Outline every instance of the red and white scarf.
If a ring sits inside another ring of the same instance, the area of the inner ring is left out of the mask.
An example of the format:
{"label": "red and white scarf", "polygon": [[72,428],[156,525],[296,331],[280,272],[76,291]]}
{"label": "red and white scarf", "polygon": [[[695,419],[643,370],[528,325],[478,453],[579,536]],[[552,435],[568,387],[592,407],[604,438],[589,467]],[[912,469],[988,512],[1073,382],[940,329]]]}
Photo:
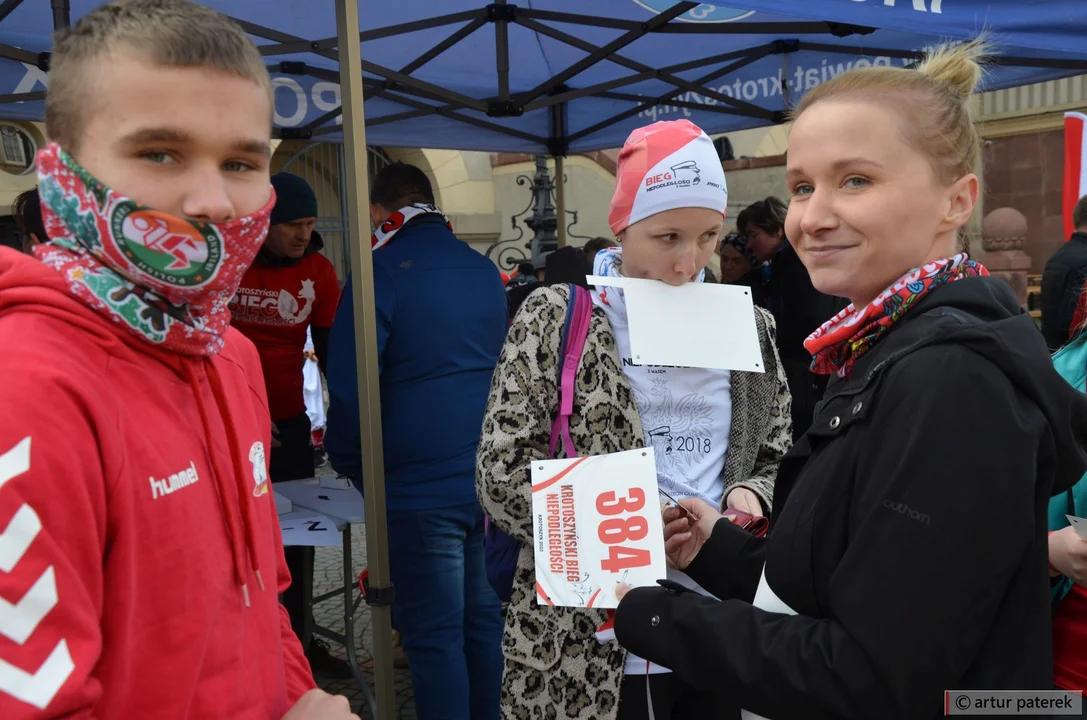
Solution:
{"label": "red and white scarf", "polygon": [[945,284],[966,278],[989,276],[988,270],[962,253],[949,258],[938,260],[910,270],[867,305],[859,309],[851,304],[812,333],[805,341],[805,348],[813,355],[812,372],[821,375],[849,376],[856,361],[862,356],[908,311],[927,294]]}
{"label": "red and white scarf", "polygon": [[452,231],[453,227],[445,214],[435,204],[418,203],[398,209],[372,234],[371,245],[373,252],[390,244],[399,230],[411,220],[418,216],[431,214],[439,216],[444,220],[447,227]]}
{"label": "red and white scarf", "polygon": [[80,301],[147,342],[185,356],[209,356],[222,349],[231,318],[227,305],[268,234],[270,214],[276,199],[270,187],[268,202],[255,213],[220,225],[197,222],[152,209],[107,188],[54,142],[39,152],[36,159],[44,225],[50,241],[36,248],[35,255],[45,264],[60,272],[67,282],[69,292]]}

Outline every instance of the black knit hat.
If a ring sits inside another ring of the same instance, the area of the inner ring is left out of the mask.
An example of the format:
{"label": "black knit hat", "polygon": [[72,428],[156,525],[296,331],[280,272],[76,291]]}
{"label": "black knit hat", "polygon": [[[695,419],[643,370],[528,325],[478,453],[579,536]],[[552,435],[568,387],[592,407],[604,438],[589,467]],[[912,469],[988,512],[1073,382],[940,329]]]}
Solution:
{"label": "black knit hat", "polygon": [[271,213],[270,224],[274,225],[291,222],[303,218],[318,217],[318,207],[316,195],[307,181],[300,177],[286,172],[281,172],[271,177],[271,183],[276,193],[276,203]]}

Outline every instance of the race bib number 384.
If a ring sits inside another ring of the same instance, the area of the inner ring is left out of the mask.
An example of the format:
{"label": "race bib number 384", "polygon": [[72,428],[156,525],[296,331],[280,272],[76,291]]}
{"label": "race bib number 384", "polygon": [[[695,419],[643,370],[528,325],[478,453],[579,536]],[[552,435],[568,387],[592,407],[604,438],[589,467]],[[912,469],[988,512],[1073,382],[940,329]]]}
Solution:
{"label": "race bib number 384", "polygon": [[615,596],[616,585],[621,582],[635,587],[655,585],[657,580],[666,576],[663,531],[653,448],[584,458],[536,461],[531,466],[537,602],[544,605],[601,608],[614,608],[619,604]]}

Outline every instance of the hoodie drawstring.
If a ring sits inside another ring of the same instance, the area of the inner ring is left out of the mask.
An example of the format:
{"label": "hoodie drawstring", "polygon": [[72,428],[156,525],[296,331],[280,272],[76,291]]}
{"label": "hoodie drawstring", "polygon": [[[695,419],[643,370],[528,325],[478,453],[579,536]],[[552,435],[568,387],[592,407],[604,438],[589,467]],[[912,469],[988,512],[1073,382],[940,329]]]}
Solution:
{"label": "hoodie drawstring", "polygon": [[[250,606],[245,568],[245,560],[241,546],[242,531],[239,521],[239,510],[236,506],[236,502],[244,502],[240,498],[235,502],[237,487],[229,483],[228,476],[219,463],[213,444],[214,434],[210,423],[208,411],[203,395],[201,384],[194,366],[201,360],[184,359],[181,363],[184,367],[189,383],[195,397],[204,435],[207,440],[207,450],[230,543],[236,584],[240,587],[246,607]],[[220,406],[224,406],[221,393],[217,393],[209,372],[209,385]],[[224,418],[228,437],[231,436],[229,422]],[[232,455],[235,447],[231,443]]]}
{"label": "hoodie drawstring", "polygon": [[227,433],[228,445],[234,465],[234,475],[237,488],[245,535],[246,547],[251,567],[256,577],[259,588],[262,592],[265,588],[260,572],[253,504],[253,494],[255,487],[250,484],[250,471],[246,464],[250,459],[244,455],[238,444],[237,436],[228,430],[235,427],[229,404],[226,400],[222,380],[217,368],[212,363],[208,363],[208,377],[213,395],[222,411],[225,425],[228,429]]}

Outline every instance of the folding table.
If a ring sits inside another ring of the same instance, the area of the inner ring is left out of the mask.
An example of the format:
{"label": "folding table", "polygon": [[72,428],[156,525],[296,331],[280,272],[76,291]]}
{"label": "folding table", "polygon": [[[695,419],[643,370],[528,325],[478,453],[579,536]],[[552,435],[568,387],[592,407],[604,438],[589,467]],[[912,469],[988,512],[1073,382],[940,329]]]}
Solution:
{"label": "folding table", "polygon": [[[305,638],[315,634],[341,645],[345,648],[353,676],[364,695],[374,718],[378,717],[375,697],[359,666],[354,639],[354,614],[362,600],[361,594],[356,599],[357,578],[353,572],[352,558],[351,525],[365,522],[364,500],[357,489],[341,489],[322,487],[318,479],[274,483],[273,490],[292,501],[295,509],[289,514],[280,516],[281,527],[285,520],[298,515],[300,509],[308,515],[318,514],[327,517],[342,534],[343,570],[343,586],[313,598],[311,585],[304,597],[312,599],[304,611]],[[344,634],[339,633],[319,625],[313,620],[312,605],[337,597],[342,595],[344,611]],[[307,569],[307,578],[312,573]]]}

